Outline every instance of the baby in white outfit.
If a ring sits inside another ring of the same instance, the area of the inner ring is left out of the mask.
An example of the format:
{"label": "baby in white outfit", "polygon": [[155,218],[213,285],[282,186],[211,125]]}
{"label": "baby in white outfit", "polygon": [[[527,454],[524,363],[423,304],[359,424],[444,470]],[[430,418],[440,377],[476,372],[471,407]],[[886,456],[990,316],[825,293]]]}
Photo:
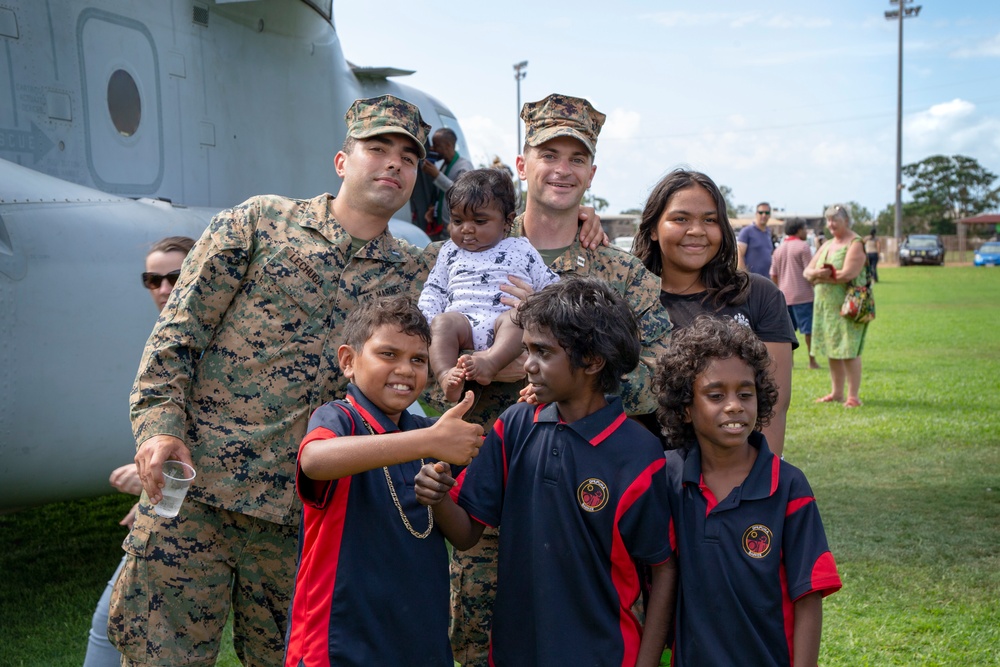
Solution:
{"label": "baby in white outfit", "polygon": [[[451,215],[448,229],[451,239],[442,246],[419,299],[419,307],[431,325],[430,365],[448,400],[454,402],[461,397],[465,381],[471,380],[488,385],[500,370],[517,359],[522,350],[521,331],[511,320],[510,306],[504,303],[500,285],[511,284],[509,277],[514,276],[530,284],[534,292],[559,279],[525,237],[506,237],[515,216],[515,194],[513,184],[505,172],[493,168],[468,171],[457,179],[446,195]],[[474,353],[459,356],[462,349],[474,349]]]}

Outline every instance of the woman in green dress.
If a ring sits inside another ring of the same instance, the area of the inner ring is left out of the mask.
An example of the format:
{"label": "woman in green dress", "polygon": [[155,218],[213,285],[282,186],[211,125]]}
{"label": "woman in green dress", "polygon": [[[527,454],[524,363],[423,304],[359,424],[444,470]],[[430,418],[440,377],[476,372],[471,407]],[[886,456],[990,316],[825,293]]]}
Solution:
{"label": "woman in green dress", "polygon": [[867,268],[863,239],[851,230],[850,215],[844,205],[835,205],[826,209],[825,218],[831,237],[816,253],[804,272],[804,277],[814,285],[813,338],[814,353],[828,358],[832,384],[831,392],[815,401],[824,403],[838,402],[849,408],[862,406],[859,397],[862,371],[861,355],[868,324],[859,324],[840,315],[840,309],[845,297],[847,286]]}

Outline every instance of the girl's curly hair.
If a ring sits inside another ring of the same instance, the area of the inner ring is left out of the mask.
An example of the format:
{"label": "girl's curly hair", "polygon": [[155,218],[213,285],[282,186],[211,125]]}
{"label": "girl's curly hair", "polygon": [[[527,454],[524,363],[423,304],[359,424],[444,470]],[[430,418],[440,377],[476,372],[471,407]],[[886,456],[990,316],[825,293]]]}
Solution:
{"label": "girl's curly hair", "polygon": [[666,441],[666,449],[693,448],[696,444],[695,434],[691,423],[685,422],[685,409],[693,404],[693,392],[696,377],[704,371],[712,360],[738,357],[749,365],[754,372],[757,401],[757,419],[754,429],[759,430],[768,425],[778,396],[777,387],[769,371],[770,358],[767,349],[751,329],[740,324],[731,318],[718,318],[701,314],[689,327],[673,332],[667,350],[658,361],[653,381],[653,388],[658,400],[657,417]]}

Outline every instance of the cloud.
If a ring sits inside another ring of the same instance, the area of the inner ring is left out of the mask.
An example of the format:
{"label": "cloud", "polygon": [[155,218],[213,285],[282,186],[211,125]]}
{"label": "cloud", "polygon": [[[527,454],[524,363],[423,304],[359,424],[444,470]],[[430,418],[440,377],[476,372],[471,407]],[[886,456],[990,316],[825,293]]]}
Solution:
{"label": "cloud", "polygon": [[982,164],[991,165],[1000,162],[1000,118],[982,114],[973,103],[957,98],[948,102],[933,105],[929,109],[904,117],[904,161],[919,161],[930,155],[937,154],[951,155],[962,154],[975,158]]}
{"label": "cloud", "polygon": [[649,19],[666,27],[675,28],[714,26],[724,25],[736,29],[759,26],[775,29],[812,29],[829,27],[833,24],[829,18],[821,16],[812,17],[808,16],[789,15],[781,13],[770,15],[757,12],[700,12],[669,11],[647,14],[644,18]]}
{"label": "cloud", "polygon": [[607,118],[600,135],[600,139],[626,140],[631,139],[638,135],[640,128],[641,114],[635,111],[631,111],[621,108],[616,108],[607,114]]}
{"label": "cloud", "polygon": [[976,106],[970,102],[956,98],[949,102],[934,105],[926,111],[915,114],[908,119],[906,123],[908,130],[916,134],[923,134],[932,133],[955,126],[956,122],[973,114]]}
{"label": "cloud", "polygon": [[831,27],[832,21],[826,17],[814,17],[790,16],[783,14],[778,14],[763,21],[762,25],[773,28],[780,29],[809,29]]}
{"label": "cloud", "polygon": [[698,13],[678,11],[660,12],[646,15],[644,18],[650,19],[666,27],[692,27],[714,25],[728,22],[735,14],[712,12]]}
{"label": "cloud", "polygon": [[998,34],[975,45],[959,49],[953,53],[953,57],[963,58],[978,57],[1000,57],[1000,32]]}

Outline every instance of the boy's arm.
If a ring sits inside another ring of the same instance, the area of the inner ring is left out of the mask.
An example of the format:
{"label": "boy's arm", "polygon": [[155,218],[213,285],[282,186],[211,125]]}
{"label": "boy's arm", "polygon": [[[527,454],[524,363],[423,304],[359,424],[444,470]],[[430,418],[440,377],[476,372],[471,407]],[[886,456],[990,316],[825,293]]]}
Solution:
{"label": "boy's arm", "polygon": [[673,622],[676,597],[677,571],[674,557],[666,562],[651,568],[652,579],[646,612],[646,619],[636,663],[636,667],[657,667],[662,657],[669,629]]}
{"label": "boy's arm", "polygon": [[472,519],[468,513],[451,499],[449,492],[456,482],[450,473],[451,469],[447,463],[439,462],[432,464],[425,464],[415,478],[415,491],[419,503],[432,506],[436,523],[450,543],[459,550],[466,550],[477,544],[485,528],[483,524]]}
{"label": "boy's arm", "polygon": [[822,622],[822,592],[813,592],[800,598],[794,602],[793,657],[793,664],[799,667],[817,667],[818,661]]}
{"label": "boy's arm", "polygon": [[466,465],[477,455],[482,442],[483,430],[481,426],[463,421],[462,417],[473,405],[473,393],[468,390],[463,400],[444,413],[434,425],[425,429],[383,434],[343,436],[305,443],[299,454],[299,467],[306,476],[314,480],[327,480],[338,479],[369,470],[424,458],[434,458],[458,465]]}

